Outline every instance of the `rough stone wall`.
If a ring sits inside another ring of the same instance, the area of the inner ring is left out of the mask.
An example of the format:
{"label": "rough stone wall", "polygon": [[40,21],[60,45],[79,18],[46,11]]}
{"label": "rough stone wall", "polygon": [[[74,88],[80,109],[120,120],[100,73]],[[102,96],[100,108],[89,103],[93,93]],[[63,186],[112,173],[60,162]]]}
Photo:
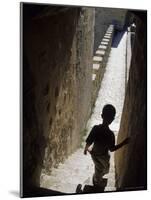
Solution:
{"label": "rough stone wall", "polygon": [[77,137],[77,141],[81,140],[81,138],[84,132],[85,126],[89,117],[91,113],[91,109],[92,105],[91,106],[92,90],[92,78],[91,80],[92,72],[93,55],[94,35],[94,9],[90,8],[85,8],[83,7],[81,11],[78,23],[77,30],[75,35],[73,47],[73,51],[75,52],[74,57],[76,69],[76,88],[75,92],[76,98],[76,106],[75,108],[77,124],[78,129],[77,131],[80,138],[79,138],[75,135],[74,139],[74,143],[77,145],[75,140]]}
{"label": "rough stone wall", "polygon": [[102,39],[107,29],[110,24],[114,24],[115,25],[115,29],[122,30],[125,24],[126,15],[127,11],[126,9],[106,8],[95,8],[95,29],[94,52],[95,52],[98,47],[99,43]]}
{"label": "rough stone wall", "polygon": [[[92,73],[93,26],[94,14],[93,9],[87,9],[81,10],[81,8],[55,9],[51,13],[51,8],[47,9],[46,7],[47,12],[42,11],[37,6],[31,8],[28,4],[24,8],[23,44],[24,48],[23,53],[23,175],[24,179],[23,182],[25,189],[27,186],[34,185],[39,186],[39,181],[41,169],[44,168],[45,172],[49,172],[51,168],[55,166],[76,149],[80,143],[82,129],[85,125],[85,120],[88,116],[90,112],[91,98],[91,87],[92,83],[91,79]],[[29,13],[30,8],[32,14]]]}
{"label": "rough stone wall", "polygon": [[131,141],[127,146],[123,147],[115,153],[116,178],[116,185],[119,190],[140,190],[146,188],[146,151],[147,150],[146,145],[147,124],[146,123],[146,111],[146,91],[147,89],[146,84],[147,78],[146,71],[147,73],[146,58],[146,49],[147,45],[146,40],[146,13],[142,14],[138,14],[136,11],[136,30],[135,41],[132,54],[132,59],[131,63],[128,83],[126,92],[126,96],[125,100],[120,129],[118,137],[118,143],[127,137],[131,137]]}

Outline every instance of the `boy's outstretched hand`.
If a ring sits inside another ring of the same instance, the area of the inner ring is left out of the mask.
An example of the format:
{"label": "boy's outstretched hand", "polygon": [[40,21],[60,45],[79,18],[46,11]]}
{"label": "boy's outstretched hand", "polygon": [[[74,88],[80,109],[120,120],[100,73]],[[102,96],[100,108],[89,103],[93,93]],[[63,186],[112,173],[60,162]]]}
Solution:
{"label": "boy's outstretched hand", "polygon": [[123,142],[124,145],[128,144],[130,141],[130,137],[127,137]]}

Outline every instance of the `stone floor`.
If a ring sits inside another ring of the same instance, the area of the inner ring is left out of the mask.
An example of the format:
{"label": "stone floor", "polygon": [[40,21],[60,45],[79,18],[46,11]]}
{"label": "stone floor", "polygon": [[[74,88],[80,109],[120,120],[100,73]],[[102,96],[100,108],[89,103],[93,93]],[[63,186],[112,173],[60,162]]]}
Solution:
{"label": "stone floor", "polygon": [[[104,76],[95,106],[91,117],[88,122],[87,127],[87,135],[92,127],[96,124],[101,123],[101,111],[104,105],[108,103],[113,104],[116,108],[117,113],[114,121],[110,127],[114,132],[116,137],[118,132],[119,128],[124,99],[125,89],[125,65],[126,47],[126,43],[127,33],[124,33],[122,36],[117,34],[115,40],[114,39],[115,44],[111,49],[109,58]],[[83,150],[85,143],[83,143],[83,148],[79,149],[68,158],[64,163],[60,163],[59,167],[55,169],[52,169],[52,173],[51,176],[41,173],[41,185],[42,187],[67,193],[75,193],[76,188],[77,184],[81,183],[83,185],[88,184],[92,185],[92,177],[94,169],[93,163],[91,159],[90,155],[84,155]],[[111,153],[110,168],[109,174],[105,176],[108,180],[107,185],[104,191],[112,191],[116,190],[115,185],[114,157],[114,153]],[[118,46],[116,44],[118,40]],[[120,37],[120,40],[117,39]]]}

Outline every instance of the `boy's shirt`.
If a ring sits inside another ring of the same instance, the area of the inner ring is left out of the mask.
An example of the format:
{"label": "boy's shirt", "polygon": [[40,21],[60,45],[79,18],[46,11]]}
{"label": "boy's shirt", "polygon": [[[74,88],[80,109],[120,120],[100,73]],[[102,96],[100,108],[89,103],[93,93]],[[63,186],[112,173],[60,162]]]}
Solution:
{"label": "boy's shirt", "polygon": [[90,145],[93,143],[92,154],[98,155],[102,156],[109,155],[108,151],[115,145],[115,137],[113,132],[107,127],[105,127],[101,124],[99,125],[95,125],[92,129],[89,135],[86,140],[86,143]]}

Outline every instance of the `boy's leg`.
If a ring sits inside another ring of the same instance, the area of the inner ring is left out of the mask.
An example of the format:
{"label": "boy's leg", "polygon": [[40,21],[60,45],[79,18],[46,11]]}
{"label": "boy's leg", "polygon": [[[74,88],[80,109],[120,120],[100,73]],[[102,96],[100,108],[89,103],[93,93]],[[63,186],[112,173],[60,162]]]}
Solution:
{"label": "boy's leg", "polygon": [[105,184],[106,182],[106,180],[102,178],[103,176],[109,172],[109,158],[107,157],[101,157],[93,155],[92,154],[92,158],[95,166],[95,171],[93,177],[93,184],[100,187],[106,187],[103,185],[107,185]]}

